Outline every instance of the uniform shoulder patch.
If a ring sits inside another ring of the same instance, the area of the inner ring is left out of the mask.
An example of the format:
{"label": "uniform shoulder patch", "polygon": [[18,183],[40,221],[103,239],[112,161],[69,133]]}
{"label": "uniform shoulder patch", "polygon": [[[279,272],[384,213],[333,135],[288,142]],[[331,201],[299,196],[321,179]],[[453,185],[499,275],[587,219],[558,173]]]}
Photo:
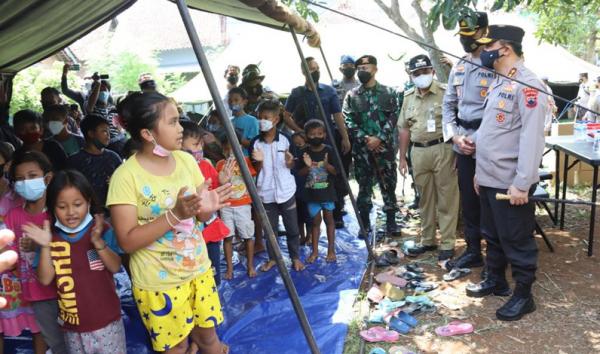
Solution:
{"label": "uniform shoulder patch", "polygon": [[407,96],[413,94],[415,91],[415,87],[411,87],[410,89],[404,91],[404,96]]}
{"label": "uniform shoulder patch", "polygon": [[527,87],[523,89],[523,92],[525,96],[525,103],[526,107],[530,108],[534,108],[537,106],[538,100],[538,96],[539,92],[536,88]]}
{"label": "uniform shoulder patch", "polygon": [[439,83],[439,87],[445,90],[447,89],[448,85],[447,83]]}

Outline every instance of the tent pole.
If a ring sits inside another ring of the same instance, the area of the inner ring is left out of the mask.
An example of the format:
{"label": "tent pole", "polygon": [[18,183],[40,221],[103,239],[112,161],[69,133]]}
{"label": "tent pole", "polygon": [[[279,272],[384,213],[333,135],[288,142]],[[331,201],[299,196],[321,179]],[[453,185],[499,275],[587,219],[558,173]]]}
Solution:
{"label": "tent pole", "polygon": [[323,50],[321,45],[319,45],[319,49],[325,65],[327,70],[332,84],[334,83],[334,79],[329,65]]}
{"label": "tent pole", "polygon": [[[357,206],[356,200],[350,186],[347,175],[342,163],[341,156],[334,141],[334,132],[331,126],[330,120],[326,117],[325,112],[314,81],[310,75],[305,75],[310,89],[315,95],[320,118],[324,123],[327,133],[332,143],[332,149],[334,153],[336,169],[338,173],[342,176],[345,185],[349,193],[349,196],[359,224],[360,229],[359,234],[362,235],[365,242],[370,260],[374,259],[373,251],[369,239],[367,230],[365,228]],[[292,27],[289,27],[291,33],[300,57],[301,58],[303,70],[307,73],[310,71],[295,31]]]}
{"label": "tent pole", "polygon": [[302,306],[297,292],[284,261],[273,230],[270,225],[266,212],[258,194],[257,190],[248,168],[240,145],[231,122],[228,118],[215,81],[201,43],[190,15],[185,0],[177,0],[176,2],[183,22],[212,97],[215,105],[220,116],[235,157],[241,170],[244,181],[251,196],[254,206],[257,210],[260,221],[267,233],[267,240],[272,247],[276,263],[292,304],[305,336],[308,345],[312,353],[316,354],[320,353],[312,329]]}

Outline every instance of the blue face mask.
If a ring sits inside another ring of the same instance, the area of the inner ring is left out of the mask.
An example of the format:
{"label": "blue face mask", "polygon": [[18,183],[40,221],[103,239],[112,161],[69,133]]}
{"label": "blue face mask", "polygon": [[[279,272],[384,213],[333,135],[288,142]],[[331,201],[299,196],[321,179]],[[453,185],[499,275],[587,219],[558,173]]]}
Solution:
{"label": "blue face mask", "polygon": [[231,110],[233,114],[237,114],[237,113],[241,112],[242,108],[241,105],[237,104],[235,105],[231,105],[231,104],[229,105]]}
{"label": "blue face mask", "polygon": [[44,177],[37,178],[19,181],[15,181],[15,192],[27,201],[36,201],[43,197],[46,190],[46,185],[44,181]]}
{"label": "blue face mask", "polygon": [[56,221],[55,220],[54,226],[66,233],[69,234],[73,234],[78,233],[86,227],[93,219],[93,218],[89,212],[88,212],[85,218],[77,227],[73,228],[68,227],[64,225],[55,217]]}
{"label": "blue face mask", "polygon": [[503,48],[503,47],[498,49],[489,51],[485,50],[482,50],[480,54],[480,58],[483,66],[493,70],[494,68],[494,62],[501,57],[499,50]]}
{"label": "blue face mask", "polygon": [[109,92],[107,91],[100,91],[98,98],[98,101],[105,103],[108,102],[109,94]]}

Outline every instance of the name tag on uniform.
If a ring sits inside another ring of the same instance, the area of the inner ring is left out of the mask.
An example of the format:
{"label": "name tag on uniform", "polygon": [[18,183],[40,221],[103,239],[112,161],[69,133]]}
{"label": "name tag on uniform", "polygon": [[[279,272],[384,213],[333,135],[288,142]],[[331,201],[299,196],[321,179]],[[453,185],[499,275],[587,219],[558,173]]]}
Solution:
{"label": "name tag on uniform", "polygon": [[427,132],[431,133],[436,131],[436,123],[434,119],[428,119],[427,122]]}

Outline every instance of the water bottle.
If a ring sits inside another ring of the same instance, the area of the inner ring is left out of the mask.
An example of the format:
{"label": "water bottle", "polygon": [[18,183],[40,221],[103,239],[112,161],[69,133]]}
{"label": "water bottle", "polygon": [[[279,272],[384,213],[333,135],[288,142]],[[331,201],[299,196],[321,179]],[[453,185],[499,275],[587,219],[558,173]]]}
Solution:
{"label": "water bottle", "polygon": [[575,140],[580,141],[585,140],[586,129],[586,125],[581,121],[576,121],[574,129],[575,133]]}
{"label": "water bottle", "polygon": [[594,153],[599,154],[600,154],[600,131],[596,131],[594,135],[593,145],[593,149]]}

